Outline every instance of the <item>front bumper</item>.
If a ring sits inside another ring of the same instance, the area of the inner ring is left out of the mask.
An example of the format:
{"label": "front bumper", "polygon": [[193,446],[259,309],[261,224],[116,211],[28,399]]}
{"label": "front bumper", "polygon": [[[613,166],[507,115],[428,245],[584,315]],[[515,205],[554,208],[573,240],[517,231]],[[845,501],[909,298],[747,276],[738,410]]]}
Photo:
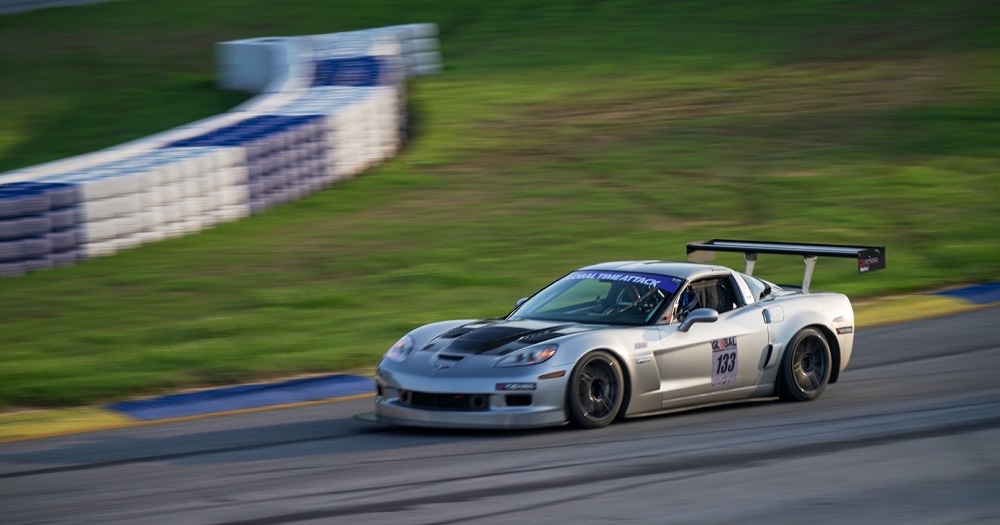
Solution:
{"label": "front bumper", "polygon": [[[445,428],[494,429],[523,429],[562,425],[568,420],[565,408],[566,376],[541,380],[536,376],[493,378],[466,378],[452,381],[380,371],[376,374],[377,394],[375,400],[375,418],[381,422],[406,426]],[[533,384],[534,390],[498,390],[498,384]]]}

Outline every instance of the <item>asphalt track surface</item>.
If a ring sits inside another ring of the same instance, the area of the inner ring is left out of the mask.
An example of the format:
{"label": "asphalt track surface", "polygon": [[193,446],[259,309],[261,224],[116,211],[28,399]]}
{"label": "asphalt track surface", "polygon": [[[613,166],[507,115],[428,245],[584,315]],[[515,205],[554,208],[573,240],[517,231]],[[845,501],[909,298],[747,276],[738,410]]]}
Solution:
{"label": "asphalt track surface", "polygon": [[402,429],[358,421],[352,415],[371,409],[370,399],[167,423],[0,445],[0,520],[4,523],[284,524],[289,523],[439,524],[452,523],[751,523],[1000,523],[1000,307],[940,318],[859,331],[855,357],[845,375],[817,401],[808,403],[761,402],[631,420],[589,431],[560,428],[526,432],[474,432]]}

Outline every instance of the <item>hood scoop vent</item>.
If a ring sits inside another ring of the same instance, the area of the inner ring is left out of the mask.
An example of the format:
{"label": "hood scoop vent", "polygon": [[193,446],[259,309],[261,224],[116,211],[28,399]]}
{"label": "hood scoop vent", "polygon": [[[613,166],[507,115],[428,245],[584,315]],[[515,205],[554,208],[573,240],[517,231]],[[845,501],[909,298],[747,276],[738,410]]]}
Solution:
{"label": "hood scoop vent", "polygon": [[521,342],[527,345],[531,345],[543,342],[566,334],[560,332],[562,329],[573,325],[560,325],[543,330],[529,333],[520,338],[520,342]]}
{"label": "hood scoop vent", "polygon": [[438,354],[434,360],[434,368],[437,370],[444,370],[449,368],[463,359],[465,356],[458,355]]}
{"label": "hood scoop vent", "polygon": [[443,339],[453,339],[461,336],[475,330],[475,327],[466,326],[462,326],[447,331],[438,336]]}

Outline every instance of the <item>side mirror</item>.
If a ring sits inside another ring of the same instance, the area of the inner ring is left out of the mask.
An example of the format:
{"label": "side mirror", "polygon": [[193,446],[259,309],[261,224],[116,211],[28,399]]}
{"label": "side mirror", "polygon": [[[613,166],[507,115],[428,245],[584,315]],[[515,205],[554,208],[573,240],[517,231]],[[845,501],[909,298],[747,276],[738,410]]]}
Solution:
{"label": "side mirror", "polygon": [[526,302],[528,298],[527,297],[523,297],[519,299],[518,299],[515,304],[515,308],[520,306],[525,302]]}
{"label": "side mirror", "polygon": [[688,314],[678,329],[680,332],[686,332],[696,323],[709,323],[717,321],[719,316],[718,311],[708,308],[697,308]]}

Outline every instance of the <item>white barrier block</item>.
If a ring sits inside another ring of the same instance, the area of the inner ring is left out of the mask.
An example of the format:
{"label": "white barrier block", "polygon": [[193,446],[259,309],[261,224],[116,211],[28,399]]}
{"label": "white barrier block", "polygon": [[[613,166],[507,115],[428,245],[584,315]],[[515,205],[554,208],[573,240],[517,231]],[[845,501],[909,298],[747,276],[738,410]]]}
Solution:
{"label": "white barrier block", "polygon": [[209,192],[198,196],[193,199],[199,201],[202,212],[202,215],[214,210],[218,207],[218,203],[215,201],[214,192]]}
{"label": "white barrier block", "polygon": [[170,222],[164,225],[163,230],[162,230],[165,238],[177,238],[189,233],[185,226],[186,223],[178,221],[176,222]]}
{"label": "white barrier block", "polygon": [[239,185],[245,185],[247,176],[245,168],[243,169],[232,167],[223,169],[214,174],[217,185],[216,189],[231,187]]}
{"label": "white barrier block", "polygon": [[235,90],[253,93],[276,92],[305,82],[302,63],[296,59],[301,53],[300,46],[307,37],[268,37],[224,42],[216,44],[216,61],[218,73],[218,84],[221,89]]}
{"label": "white barrier block", "polygon": [[437,38],[439,34],[438,26],[433,23],[415,23],[413,24],[408,24],[401,26],[394,26],[404,28],[409,31],[413,38]]}
{"label": "white barrier block", "polygon": [[220,149],[220,154],[222,157],[222,165],[225,167],[245,166],[246,162],[246,154],[244,148],[236,147],[229,147]]}
{"label": "white barrier block", "polygon": [[178,202],[184,198],[184,185],[182,181],[178,181],[163,185],[160,189],[160,191],[164,205],[173,204]]}
{"label": "white barrier block", "polygon": [[82,208],[84,217],[86,221],[98,221],[110,218],[124,215],[137,213],[141,207],[141,203],[139,194],[130,194],[84,202]]}
{"label": "white barrier block", "polygon": [[162,212],[164,222],[168,224],[173,224],[182,221],[184,216],[184,208],[181,201],[173,201],[175,202],[170,202],[161,207],[161,214]]}
{"label": "white barrier block", "polygon": [[155,169],[159,174],[163,185],[167,185],[171,183],[179,181],[183,178],[183,174],[180,168],[180,164],[175,161],[167,161],[155,167]]}
{"label": "white barrier block", "polygon": [[224,206],[214,212],[219,223],[232,222],[250,216],[251,213],[249,205],[242,205]]}
{"label": "white barrier block", "polygon": [[97,173],[93,174],[83,174],[82,177],[87,177],[80,181],[81,194],[82,200],[87,201],[99,200],[124,194],[133,191],[131,186],[128,182],[125,177],[113,174],[108,174]]}
{"label": "white barrier block", "polygon": [[142,221],[138,214],[117,217],[111,220],[115,221],[116,237],[126,237],[142,231]]}
{"label": "white barrier block", "polygon": [[249,193],[246,187],[225,187],[213,192],[213,197],[219,208],[227,206],[231,206],[246,203],[249,199]]}
{"label": "white barrier block", "polygon": [[210,192],[218,188],[219,184],[217,179],[217,175],[222,168],[213,168],[213,170],[209,172],[205,172],[195,179],[200,189],[199,192],[203,194],[204,193]]}
{"label": "white barrier block", "polygon": [[162,184],[162,174],[157,170],[148,167],[140,171],[136,172],[135,176],[136,176],[140,191],[145,192]]}
{"label": "white barrier block", "polygon": [[196,220],[199,224],[198,231],[210,228],[218,224],[219,222],[214,210],[210,210],[201,215],[196,218]]}
{"label": "white barrier block", "polygon": [[140,224],[143,231],[150,231],[155,230],[162,226],[166,221],[163,208],[159,206],[153,206],[145,209],[139,213]]}
{"label": "white barrier block", "polygon": [[118,244],[117,239],[113,238],[105,240],[85,243],[87,244],[82,245],[82,250],[86,258],[90,258],[113,255],[118,251]]}
{"label": "white barrier block", "polygon": [[119,251],[125,251],[140,246],[143,242],[142,231],[122,237],[115,238],[116,244],[116,249]]}
{"label": "white barrier block", "polygon": [[192,175],[192,176],[185,178],[180,185],[180,192],[182,199],[189,199],[200,195],[203,189],[201,177],[197,177]]}
{"label": "white barrier block", "polygon": [[120,196],[113,199],[117,211],[116,215],[133,215],[139,212],[142,207],[139,193],[134,193]]}
{"label": "white barrier block", "polygon": [[164,191],[162,187],[151,187],[139,194],[139,201],[142,209],[146,209],[162,205],[165,201]]}
{"label": "white barrier block", "polygon": [[182,221],[187,220],[197,220],[197,217],[204,211],[202,201],[198,196],[194,196],[183,199],[180,203],[182,211]]}
{"label": "white barrier block", "polygon": [[201,220],[197,219],[189,219],[176,223],[181,229],[184,235],[196,233],[202,230],[203,228]]}
{"label": "white barrier block", "polygon": [[439,43],[437,37],[433,37],[429,38],[416,38],[409,40],[410,47],[413,52],[418,53],[433,52],[437,53],[438,58],[438,62],[440,62],[440,56]]}
{"label": "white barrier block", "polygon": [[199,174],[200,170],[198,163],[195,159],[188,157],[178,159],[173,165],[179,173],[178,180],[185,181],[190,179]]}
{"label": "white barrier block", "polygon": [[140,240],[141,244],[146,244],[156,242],[163,240],[167,238],[164,232],[161,228],[158,228],[147,231],[143,231],[138,234],[137,235]]}

